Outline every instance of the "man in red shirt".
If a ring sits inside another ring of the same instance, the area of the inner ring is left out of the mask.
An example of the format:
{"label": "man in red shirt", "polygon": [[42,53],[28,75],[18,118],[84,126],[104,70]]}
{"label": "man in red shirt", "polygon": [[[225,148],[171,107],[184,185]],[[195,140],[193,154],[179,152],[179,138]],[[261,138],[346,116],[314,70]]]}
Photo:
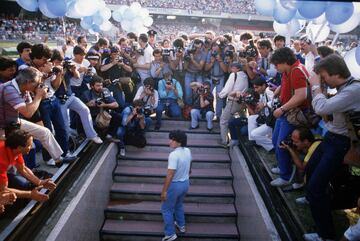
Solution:
{"label": "man in red shirt", "polygon": [[293,169],[290,154],[283,149],[279,147],[280,143],[289,136],[295,127],[288,122],[286,116],[286,112],[295,108],[299,107],[302,109],[307,109],[309,105],[307,102],[306,89],[308,74],[304,66],[297,60],[293,51],[289,48],[285,47],[276,50],[271,58],[271,62],[275,65],[278,72],[282,73],[282,78],[280,90],[280,100],[282,106],[274,111],[273,115],[277,118],[272,137],[273,144],[275,148],[275,152],[278,163],[278,167],[273,168],[272,172],[281,176],[275,179],[271,183],[272,186],[282,186],[290,184]]}
{"label": "man in red shirt", "polygon": [[[56,185],[51,179],[41,180],[33,174],[33,173],[30,169],[26,167],[24,163],[23,154],[28,154],[32,146],[33,138],[30,134],[22,130],[14,130],[8,135],[5,141],[0,141],[0,192],[7,191],[13,192],[19,198],[27,198],[42,202],[49,200],[49,196],[38,191],[42,188],[45,188],[51,191],[55,189]],[[11,188],[8,187],[8,181],[7,172],[10,166],[15,166],[18,173],[36,186],[33,190],[27,191]]]}

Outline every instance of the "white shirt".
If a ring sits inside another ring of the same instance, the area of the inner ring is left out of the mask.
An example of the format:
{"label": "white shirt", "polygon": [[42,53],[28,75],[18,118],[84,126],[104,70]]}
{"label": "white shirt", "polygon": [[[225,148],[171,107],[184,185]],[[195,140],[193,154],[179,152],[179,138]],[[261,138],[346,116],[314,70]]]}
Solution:
{"label": "white shirt", "polygon": [[[71,77],[70,81],[70,85],[73,86],[81,86],[84,75],[85,72],[81,72],[83,73],[80,73],[80,77],[79,79],[72,77]],[[85,58],[81,64],[77,63],[74,60],[74,63],[76,67],[76,68],[78,71],[80,67],[84,67],[88,68],[90,66],[90,62],[87,60]]]}
{"label": "white shirt", "polygon": [[315,61],[315,57],[312,52],[308,52],[304,57],[305,57],[305,67],[310,74],[313,70],[314,65]]}
{"label": "white shirt", "polygon": [[[158,91],[154,89],[154,92],[155,102],[152,106],[150,99],[152,98],[145,95],[143,99],[141,99],[145,102],[144,105],[150,105],[152,109],[156,109],[158,105],[159,97]],[[140,99],[140,97],[142,93],[144,90],[144,86],[140,86],[136,93],[135,98],[134,96],[134,100]]]}
{"label": "white shirt", "polygon": [[177,147],[175,150],[170,153],[168,161],[168,169],[175,170],[175,174],[172,180],[172,182],[181,182],[185,181],[189,179],[189,174],[191,163],[192,158],[190,149],[185,147]]}
{"label": "white shirt", "polygon": [[[153,48],[148,44],[146,48],[144,50],[144,55],[140,55],[137,59],[137,64],[141,65],[150,64],[153,60],[154,58],[152,54],[153,54]],[[151,77],[150,72],[150,68],[147,70],[138,68],[136,69],[140,76],[142,81],[149,77]]]}
{"label": "white shirt", "polygon": [[[224,87],[219,94],[220,99],[221,98],[225,98],[230,93],[234,91],[238,91],[245,92],[248,88],[248,78],[246,74],[242,71],[240,71],[236,73],[237,75],[236,81],[234,83],[235,78],[235,74],[233,73],[231,73]],[[229,97],[229,99],[232,99],[232,97]]]}

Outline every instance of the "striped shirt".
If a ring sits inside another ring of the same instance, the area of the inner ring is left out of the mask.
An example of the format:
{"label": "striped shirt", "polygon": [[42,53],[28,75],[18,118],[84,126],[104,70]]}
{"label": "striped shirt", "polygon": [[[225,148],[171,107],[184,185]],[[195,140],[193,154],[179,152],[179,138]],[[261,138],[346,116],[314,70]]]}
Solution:
{"label": "striped shirt", "polygon": [[19,112],[17,111],[19,107],[26,106],[26,104],[22,96],[18,85],[14,78],[13,80],[6,83],[0,85],[0,128],[4,128],[7,125],[12,122],[18,122],[19,118]]}

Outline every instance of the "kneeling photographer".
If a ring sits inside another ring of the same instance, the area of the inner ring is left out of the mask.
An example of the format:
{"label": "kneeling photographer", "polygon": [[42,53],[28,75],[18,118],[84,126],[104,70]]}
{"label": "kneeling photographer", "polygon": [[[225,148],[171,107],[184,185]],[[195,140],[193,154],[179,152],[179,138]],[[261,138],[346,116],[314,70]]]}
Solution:
{"label": "kneeling photographer", "polygon": [[133,101],[132,105],[125,108],[122,113],[122,117],[121,126],[118,131],[117,135],[121,141],[118,144],[119,151],[118,156],[125,156],[125,144],[134,146],[142,148],[146,145],[145,131],[151,123],[150,117],[146,117],[144,113],[144,102],[139,99]]}
{"label": "kneeling photographer", "polygon": [[202,84],[197,82],[193,82],[192,81],[191,86],[193,90],[192,100],[191,119],[191,125],[190,129],[197,129],[199,126],[199,119],[202,118],[206,118],[207,124],[207,130],[210,131],[213,129],[213,120],[214,114],[213,103],[214,97],[212,93],[211,92],[211,83],[207,81],[206,81]]}
{"label": "kneeling photographer", "polygon": [[99,129],[107,129],[107,138],[114,141],[118,141],[115,137],[121,122],[121,114],[115,110],[119,109],[118,108],[118,104],[111,94],[111,93],[108,89],[103,87],[104,80],[100,76],[94,75],[90,83],[91,89],[83,93],[82,97],[82,101],[89,107],[91,116],[94,121],[95,126]]}
{"label": "kneeling photographer", "polygon": [[272,119],[275,120],[272,114],[271,106],[272,106],[273,93],[268,87],[265,79],[260,77],[259,77],[252,81],[254,90],[259,96],[259,100],[254,106],[254,107],[248,104],[250,102],[245,101],[249,112],[248,123],[248,132],[249,140],[255,141],[257,145],[262,146],[266,151],[270,151],[274,148],[271,137],[273,128],[272,123],[270,123]]}
{"label": "kneeling photographer", "polygon": [[150,77],[144,80],[144,86],[139,87],[139,88],[134,98],[134,102],[136,100],[142,100],[144,103],[144,113],[146,117],[148,117],[153,113],[154,113],[158,105],[159,97],[158,91],[154,88],[155,82],[153,78]]}

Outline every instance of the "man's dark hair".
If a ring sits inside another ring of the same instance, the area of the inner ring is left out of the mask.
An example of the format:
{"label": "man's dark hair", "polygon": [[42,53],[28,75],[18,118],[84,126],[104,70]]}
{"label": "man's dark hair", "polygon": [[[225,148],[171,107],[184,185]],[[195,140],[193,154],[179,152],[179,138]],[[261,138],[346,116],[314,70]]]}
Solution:
{"label": "man's dark hair", "polygon": [[145,43],[149,42],[148,41],[148,36],[145,34],[140,34],[139,39],[140,40]]}
{"label": "man's dark hair", "polygon": [[29,133],[19,129],[15,130],[14,130],[6,135],[5,146],[13,150],[14,149],[18,148],[19,146],[24,147],[26,146],[28,140],[31,136]]}
{"label": "man's dark hair", "polygon": [[12,58],[1,56],[0,57],[0,71],[3,71],[7,69],[15,66],[15,67],[17,66],[16,61],[15,62]]}
{"label": "man's dark hair", "polygon": [[334,49],[327,46],[321,46],[317,48],[317,50],[319,54],[323,58],[327,57],[327,56],[335,53]]}
{"label": "man's dark hair", "polygon": [[255,79],[251,81],[253,85],[259,86],[266,85],[267,83],[265,79],[261,77],[256,77]]}
{"label": "man's dark hair", "polygon": [[291,66],[292,65],[297,61],[294,51],[287,47],[283,47],[285,48],[282,48],[275,50],[271,58],[271,63],[275,64],[273,65],[282,64],[287,64]]}
{"label": "man's dark hair", "polygon": [[86,51],[84,47],[79,45],[78,45],[74,47],[73,50],[73,54],[76,55],[86,55]]}
{"label": "man's dark hair", "polygon": [[299,132],[299,137],[302,142],[306,140],[307,140],[311,143],[313,143],[315,140],[315,138],[313,134],[309,128],[301,127],[297,128],[294,130]]}
{"label": "man's dark hair", "polygon": [[82,40],[83,39],[87,37],[85,36],[81,36],[77,37],[77,43],[80,44]]}
{"label": "man's dark hair", "polygon": [[133,40],[138,41],[138,38],[136,34],[132,32],[130,32],[127,34],[127,38],[130,39],[135,39]]}
{"label": "man's dark hair", "polygon": [[136,99],[138,100],[135,100],[132,102],[132,106],[135,107],[140,106],[144,106],[144,101],[140,99]]}
{"label": "man's dark hair", "polygon": [[93,86],[97,83],[102,83],[103,85],[104,81],[103,78],[97,75],[93,75],[91,81],[90,80],[90,85]]}
{"label": "man's dark hair", "polygon": [[99,46],[103,46],[108,44],[109,43],[107,39],[105,38],[99,38],[97,42],[98,47]]}
{"label": "man's dark hair", "polygon": [[51,62],[55,60],[62,61],[64,60],[64,56],[63,55],[59,50],[55,49],[53,50],[52,51]]}
{"label": "man's dark hair", "polygon": [[286,38],[284,36],[280,35],[276,35],[273,40],[274,43],[278,42],[276,41],[281,41],[286,42]]}
{"label": "man's dark hair", "polygon": [[245,32],[241,34],[240,37],[240,41],[245,40],[253,39],[253,34],[250,32]]}
{"label": "man's dark hair", "polygon": [[259,47],[267,47],[265,48],[273,50],[272,44],[270,40],[271,39],[260,39],[258,42]]}
{"label": "man's dark hair", "polygon": [[186,41],[190,40],[189,39],[187,34],[182,34],[180,37]]}
{"label": "man's dark hair", "polygon": [[169,139],[173,140],[181,144],[182,147],[185,147],[187,144],[187,136],[185,132],[180,130],[174,130],[169,133]]}
{"label": "man's dark hair", "polygon": [[151,77],[149,77],[145,79],[143,83],[145,85],[143,86],[148,86],[149,85],[153,87],[154,87],[155,83],[155,80]]}
{"label": "man's dark hair", "polygon": [[320,60],[314,67],[314,71],[318,74],[323,70],[327,72],[330,76],[334,75],[338,75],[343,78],[348,79],[351,75],[351,74],[343,58],[337,54],[332,54]]}
{"label": "man's dark hair", "polygon": [[52,54],[51,51],[51,50],[47,45],[43,44],[36,44],[32,46],[31,50],[30,57],[32,60],[35,59],[40,59],[44,57],[48,59],[50,59]]}
{"label": "man's dark hair", "polygon": [[232,37],[233,38],[231,34],[232,33],[226,33],[228,34],[224,34],[223,37],[226,38],[229,43],[233,42],[232,41]]}
{"label": "man's dark hair", "polygon": [[184,48],[184,40],[182,38],[178,38],[173,41],[173,46],[177,48]]}
{"label": "man's dark hair", "polygon": [[126,38],[122,37],[121,37],[118,42],[119,45],[121,45],[121,43],[126,41]]}
{"label": "man's dark hair", "polygon": [[152,55],[155,56],[155,54],[161,54],[162,53],[162,49],[158,48],[156,48],[155,50],[154,48]]}
{"label": "man's dark hair", "polygon": [[22,53],[25,48],[32,48],[32,45],[28,42],[25,41],[21,42],[18,44],[16,48],[17,48],[17,52],[20,54]]}
{"label": "man's dark hair", "polygon": [[203,47],[204,43],[201,39],[194,39],[193,42],[196,46],[197,45],[201,44]]}

